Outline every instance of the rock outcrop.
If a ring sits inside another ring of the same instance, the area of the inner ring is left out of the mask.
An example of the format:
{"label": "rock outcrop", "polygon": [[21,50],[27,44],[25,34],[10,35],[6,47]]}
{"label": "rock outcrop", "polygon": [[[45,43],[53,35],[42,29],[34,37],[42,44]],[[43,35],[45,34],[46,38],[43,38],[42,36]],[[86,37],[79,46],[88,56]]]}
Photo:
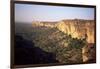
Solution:
{"label": "rock outcrop", "polygon": [[68,34],[69,35],[70,35],[74,38],[80,38],[78,39],[83,38],[87,38],[87,42],[90,43],[94,43],[94,36],[95,36],[94,32],[95,34],[94,30],[95,24],[94,26],[94,21],[92,20],[64,20],[60,21],[57,25],[57,28],[61,31]]}

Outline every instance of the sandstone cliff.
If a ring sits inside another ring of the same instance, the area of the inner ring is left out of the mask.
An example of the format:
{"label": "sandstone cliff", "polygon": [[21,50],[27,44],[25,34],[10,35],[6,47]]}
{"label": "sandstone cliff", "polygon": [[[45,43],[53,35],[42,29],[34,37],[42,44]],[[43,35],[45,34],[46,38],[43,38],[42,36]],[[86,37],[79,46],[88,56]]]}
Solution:
{"label": "sandstone cliff", "polygon": [[70,35],[74,38],[87,38],[87,42],[90,43],[94,43],[94,37],[95,39],[94,35],[95,37],[95,33],[94,29],[95,25],[93,20],[64,20],[60,21],[57,25],[57,28],[61,31],[68,34],[69,35]]}
{"label": "sandstone cliff", "polygon": [[78,19],[80,20],[76,19],[74,20],[62,20],[58,22],[52,23],[54,22],[33,22],[32,25],[35,26],[43,26],[53,28],[54,27],[58,28],[59,31],[63,31],[62,32],[72,36],[74,38],[80,38],[78,39],[82,38],[80,39],[84,38],[87,38],[87,42],[90,43],[94,43],[95,41],[94,42],[95,34],[95,30],[94,32],[95,27],[94,20],[82,20]]}

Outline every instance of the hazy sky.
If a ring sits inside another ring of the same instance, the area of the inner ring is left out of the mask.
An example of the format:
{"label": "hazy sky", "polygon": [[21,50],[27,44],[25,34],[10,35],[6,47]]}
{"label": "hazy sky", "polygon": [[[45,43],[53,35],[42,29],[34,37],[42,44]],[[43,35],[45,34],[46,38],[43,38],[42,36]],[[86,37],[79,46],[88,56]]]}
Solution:
{"label": "hazy sky", "polygon": [[81,19],[89,19],[93,20],[94,18],[94,8],[85,8],[79,7],[81,8],[77,7],[62,7],[64,6],[61,7],[57,6],[53,6],[41,5],[37,5],[23,4],[15,4],[15,21],[18,22],[31,22],[35,20],[36,21],[58,21],[64,19],[76,19],[74,18]]}

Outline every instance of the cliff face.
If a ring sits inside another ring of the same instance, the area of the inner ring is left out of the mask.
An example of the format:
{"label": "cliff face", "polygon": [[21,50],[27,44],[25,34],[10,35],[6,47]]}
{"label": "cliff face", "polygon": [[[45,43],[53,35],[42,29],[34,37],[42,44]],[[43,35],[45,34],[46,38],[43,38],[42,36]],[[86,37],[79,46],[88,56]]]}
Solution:
{"label": "cliff face", "polygon": [[49,23],[43,22],[33,22],[32,25],[35,26],[43,26],[53,28],[53,27],[57,27],[58,29],[58,30],[62,31],[62,32],[72,36],[74,38],[80,38],[78,39],[83,38],[87,38],[87,42],[90,43],[94,43],[94,35],[95,37],[94,26],[95,28],[94,20],[80,20],[74,19],[76,20],[63,20],[55,23],[47,22]]}
{"label": "cliff face", "polygon": [[92,20],[62,20],[64,21],[61,21],[57,24],[57,28],[61,31],[68,34],[69,35],[70,35],[74,38],[87,38],[87,42],[90,43],[94,43],[94,35],[95,37],[94,26],[95,28],[94,21]]}

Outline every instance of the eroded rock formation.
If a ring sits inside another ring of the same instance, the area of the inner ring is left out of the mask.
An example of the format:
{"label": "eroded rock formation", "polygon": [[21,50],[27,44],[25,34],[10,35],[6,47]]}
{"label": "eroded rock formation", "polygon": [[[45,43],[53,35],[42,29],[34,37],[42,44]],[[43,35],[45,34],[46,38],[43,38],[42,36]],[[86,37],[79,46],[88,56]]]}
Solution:
{"label": "eroded rock formation", "polygon": [[94,21],[92,20],[63,20],[59,22],[57,26],[58,29],[63,32],[68,34],[69,35],[70,35],[74,38],[80,38],[78,39],[83,38],[87,37],[87,42],[90,43],[94,43],[94,29],[95,25],[94,27]]}

